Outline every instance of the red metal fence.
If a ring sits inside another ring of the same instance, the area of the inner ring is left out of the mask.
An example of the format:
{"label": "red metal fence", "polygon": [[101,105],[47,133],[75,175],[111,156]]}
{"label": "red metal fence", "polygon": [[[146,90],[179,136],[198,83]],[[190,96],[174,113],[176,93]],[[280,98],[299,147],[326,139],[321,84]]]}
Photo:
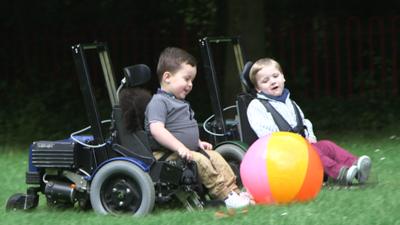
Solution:
{"label": "red metal fence", "polygon": [[344,18],[304,18],[287,25],[287,21],[273,21],[276,25],[272,27],[269,38],[271,49],[271,55],[283,63],[285,75],[289,78],[289,85],[292,80],[303,90],[306,96],[316,97],[321,96],[345,97],[357,95],[380,94],[394,96],[398,96],[398,56],[400,36],[400,16],[380,17],[374,17],[363,19],[355,16]]}
{"label": "red metal fence", "polygon": [[[400,35],[400,16],[362,18],[353,16],[340,18],[306,18],[292,21],[286,20],[272,20],[267,22],[270,26],[266,41],[268,53],[282,63],[288,84],[303,92],[305,96],[316,97],[320,96],[347,97],[355,95],[382,94],[389,96],[395,96],[399,95],[398,64],[398,58]],[[154,66],[160,51],[164,46],[176,44],[191,49],[197,48],[197,37],[181,27],[165,36],[159,27],[151,26],[144,29],[136,29],[132,27],[121,27],[104,26],[96,28],[89,28],[76,30],[59,27],[47,28],[34,28],[27,30],[8,30],[1,38],[5,46],[2,51],[3,77],[7,80],[17,80],[29,76],[48,77],[48,79],[64,79],[71,76],[76,77],[70,51],[70,46],[78,42],[104,41],[108,43],[111,51],[114,67],[118,69],[133,63],[146,63]]]}

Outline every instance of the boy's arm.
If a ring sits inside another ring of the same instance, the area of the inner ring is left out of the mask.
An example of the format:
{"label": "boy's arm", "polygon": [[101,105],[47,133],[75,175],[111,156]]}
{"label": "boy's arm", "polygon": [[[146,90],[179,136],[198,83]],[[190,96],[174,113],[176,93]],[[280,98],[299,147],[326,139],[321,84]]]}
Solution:
{"label": "boy's arm", "polygon": [[306,131],[306,135],[307,139],[310,143],[314,143],[317,142],[317,139],[313,131],[313,127],[311,121],[305,118],[304,117],[303,122],[307,129]]}
{"label": "boy's arm", "polygon": [[306,132],[305,130],[306,135],[306,139],[311,143],[315,143],[317,140],[316,136],[315,135],[313,130],[313,126],[310,120],[306,118],[303,112],[300,107],[297,104],[293,107],[297,107],[299,109],[301,116],[302,117],[304,126],[306,126]]}
{"label": "boy's arm", "polygon": [[177,152],[180,157],[184,159],[186,159],[190,161],[192,160],[192,155],[191,150],[190,150],[181,142],[166,129],[164,123],[160,122],[153,122],[149,124],[149,128],[152,136],[158,143],[172,151]]}

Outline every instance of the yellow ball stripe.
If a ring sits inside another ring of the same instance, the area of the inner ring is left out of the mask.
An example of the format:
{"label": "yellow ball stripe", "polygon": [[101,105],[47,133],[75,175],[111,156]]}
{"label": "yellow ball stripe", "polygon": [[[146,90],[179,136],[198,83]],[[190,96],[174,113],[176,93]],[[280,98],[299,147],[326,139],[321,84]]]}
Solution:
{"label": "yellow ball stripe", "polygon": [[[288,132],[277,132],[272,134],[267,145],[266,166],[271,191],[273,198],[278,203],[284,203],[291,202],[299,192],[303,184],[306,175],[308,164],[308,146],[304,139],[299,135]],[[297,149],[292,149],[294,145]]]}

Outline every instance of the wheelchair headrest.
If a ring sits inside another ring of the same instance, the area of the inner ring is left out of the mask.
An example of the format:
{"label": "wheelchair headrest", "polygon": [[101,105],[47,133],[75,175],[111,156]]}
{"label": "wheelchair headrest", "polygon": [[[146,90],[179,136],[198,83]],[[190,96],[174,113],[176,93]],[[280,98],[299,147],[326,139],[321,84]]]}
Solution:
{"label": "wheelchair headrest", "polygon": [[249,76],[251,68],[253,64],[253,62],[252,61],[248,61],[244,66],[242,73],[240,75],[240,79],[245,88],[247,93],[250,93],[254,91],[254,86],[251,82]]}
{"label": "wheelchair headrest", "polygon": [[145,83],[150,80],[151,76],[151,71],[149,67],[147,65],[143,64],[136,64],[138,65],[129,66],[124,68],[123,70],[126,81],[125,85],[129,87],[133,87],[138,86]]}

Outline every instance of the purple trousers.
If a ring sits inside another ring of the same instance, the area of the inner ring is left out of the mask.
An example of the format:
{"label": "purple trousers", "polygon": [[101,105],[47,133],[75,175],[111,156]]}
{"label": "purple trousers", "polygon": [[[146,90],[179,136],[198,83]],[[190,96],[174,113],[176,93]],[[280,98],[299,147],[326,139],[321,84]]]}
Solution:
{"label": "purple trousers", "polygon": [[357,157],[353,155],[333,142],[328,140],[323,140],[310,144],[315,148],[319,155],[323,165],[324,171],[328,176],[337,179],[339,172],[342,167],[349,167],[355,163],[357,159]]}

